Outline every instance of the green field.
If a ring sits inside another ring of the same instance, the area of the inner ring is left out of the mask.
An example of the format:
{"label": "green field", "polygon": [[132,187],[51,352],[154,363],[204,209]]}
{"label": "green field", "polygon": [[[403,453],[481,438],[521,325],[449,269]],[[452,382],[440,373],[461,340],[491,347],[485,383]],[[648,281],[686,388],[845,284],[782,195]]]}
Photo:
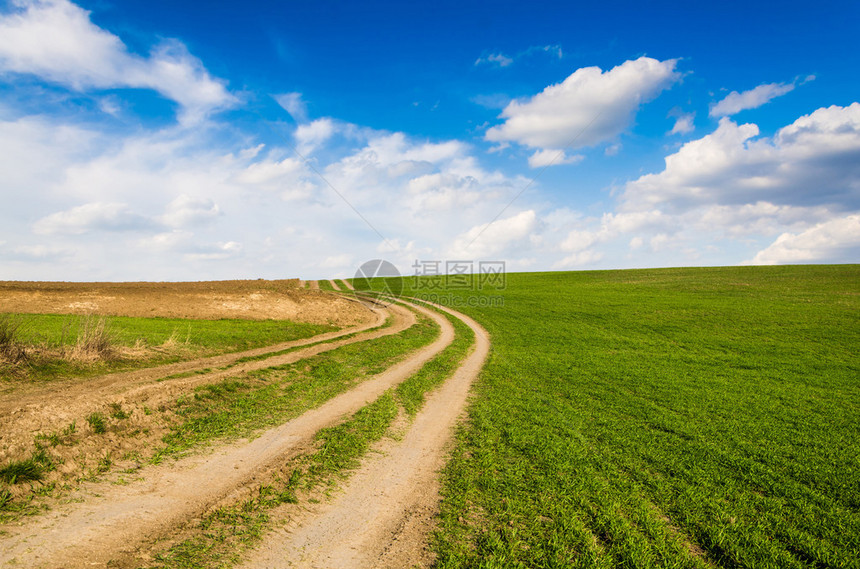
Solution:
{"label": "green field", "polygon": [[506,290],[452,291],[447,300],[485,325],[494,344],[452,459],[444,473],[443,520],[436,541],[440,567],[860,567],[860,265],[639,270],[507,275]]}
{"label": "green field", "polygon": [[[127,317],[113,316],[109,317],[45,314],[0,314],[0,318],[13,322],[15,328],[14,341],[22,346],[31,356],[15,368],[0,364],[0,379],[22,378],[43,379],[84,376],[185,359],[251,349],[277,343],[301,339],[336,330],[335,326],[272,320],[246,320],[240,319],[200,320]],[[98,325],[103,325],[105,338],[113,353],[109,358],[99,358],[92,361],[75,361],[61,356],[64,348],[72,347]],[[144,356],[123,355],[122,348],[132,348],[136,346],[144,349]]]}

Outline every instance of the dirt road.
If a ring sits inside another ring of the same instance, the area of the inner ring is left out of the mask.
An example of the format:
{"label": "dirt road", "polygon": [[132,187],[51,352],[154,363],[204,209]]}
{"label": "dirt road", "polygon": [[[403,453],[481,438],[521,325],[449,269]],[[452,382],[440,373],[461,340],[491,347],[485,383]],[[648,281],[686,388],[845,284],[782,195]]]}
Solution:
{"label": "dirt road", "polygon": [[125,567],[147,562],[147,553],[155,540],[179,530],[184,524],[205,512],[307,446],[319,429],[337,423],[412,374],[453,340],[453,327],[442,317],[421,307],[413,307],[438,323],[443,333],[432,344],[413,353],[405,360],[343,394],[250,442],[246,441],[221,448],[206,456],[196,456],[168,464],[144,468],[137,473],[140,479],[123,486],[102,483],[85,486],[72,500],[83,500],[59,506],[52,511],[21,526],[3,528],[6,532],[0,540],[0,564],[24,567],[64,568],[120,566]]}
{"label": "dirt road", "polygon": [[[387,310],[377,309],[374,320],[367,325],[274,346],[186,362],[80,380],[28,386],[0,396],[0,463],[24,458],[32,451],[33,433],[57,432],[73,421],[84,425],[84,418],[95,411],[103,411],[108,404],[118,404],[126,409],[155,408],[175,400],[182,394],[193,393],[193,388],[252,371],[291,363],[352,343],[400,333],[415,323],[415,315],[410,311],[397,306]],[[57,449],[69,452],[97,452],[102,454],[115,450],[130,451],[129,441],[105,441],[99,438],[98,448],[88,449],[88,444],[78,444],[75,449]],[[137,413],[131,419],[135,427],[143,430],[156,428],[156,417]],[[242,357],[263,355],[310,343],[309,347],[259,360],[235,364]],[[172,373],[208,370],[212,371],[171,378]],[[393,320],[390,326],[379,328],[390,312]],[[60,477],[62,473],[53,473],[50,477]],[[214,369],[231,365],[228,369]],[[349,338],[337,339],[350,334]]]}
{"label": "dirt road", "polygon": [[291,529],[273,533],[241,569],[317,568],[402,568],[428,565],[431,561],[426,545],[439,501],[438,471],[444,466],[446,450],[456,423],[465,408],[471,383],[477,376],[488,354],[489,344],[487,332],[469,317],[448,311],[458,316],[474,330],[476,339],[473,351],[449,380],[429,398],[403,438],[397,442],[391,440],[379,449],[383,454],[367,460],[332,502],[314,508],[289,525]]}

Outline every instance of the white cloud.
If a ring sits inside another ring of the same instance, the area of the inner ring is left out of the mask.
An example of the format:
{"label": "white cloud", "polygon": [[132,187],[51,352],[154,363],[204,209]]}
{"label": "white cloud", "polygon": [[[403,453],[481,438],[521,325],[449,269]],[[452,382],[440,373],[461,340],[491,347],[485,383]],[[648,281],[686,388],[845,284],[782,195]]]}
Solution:
{"label": "white cloud", "polygon": [[562,59],[564,55],[560,45],[554,44],[555,45],[532,46],[510,57],[501,53],[494,53],[487,55],[483,55],[476,60],[474,66],[483,65],[492,65],[500,67],[508,67],[516,61],[522,58],[540,54],[546,54],[558,59]]}
{"label": "white cloud", "polygon": [[826,206],[807,207],[775,204],[763,201],[739,205],[712,205],[694,213],[698,216],[697,227],[703,231],[718,229],[730,238],[748,238],[754,235],[773,235],[786,228],[800,228],[817,221],[826,219],[832,215]]}
{"label": "white cloud", "polygon": [[552,267],[555,270],[567,270],[579,268],[586,266],[592,265],[602,260],[604,256],[603,253],[587,250],[574,253],[553,264]]}
{"label": "white cloud", "polygon": [[675,153],[665,158],[665,170],[657,174],[645,175],[627,184],[622,195],[622,208],[626,210],[652,209],[662,203],[680,211],[704,205],[738,205],[765,202],[772,204],[810,207],[827,204],[843,210],[860,208],[860,102],[846,107],[834,106],[820,109],[779,130],[772,138],[754,139],[760,131],[755,124],[737,124],[724,117],[715,132],[685,144]]}
{"label": "white cloud", "polygon": [[492,54],[485,57],[480,57],[475,61],[475,65],[488,64],[494,64],[500,67],[507,67],[513,63],[513,59],[500,53]]}
{"label": "white cloud", "polygon": [[224,260],[241,255],[243,248],[242,244],[234,241],[222,242],[199,248],[199,251],[185,254],[186,258],[193,261],[207,261]]}
{"label": "white cloud", "polygon": [[95,202],[83,205],[49,215],[37,221],[34,225],[34,231],[39,234],[81,234],[91,231],[122,231],[143,229],[151,225],[151,221],[144,217],[131,211],[127,204]]}
{"label": "white cloud", "polygon": [[799,234],[783,233],[767,248],[759,252],[746,264],[758,264],[823,263],[857,262],[860,258],[860,215],[854,214],[847,216],[833,219],[815,225]]}
{"label": "white cloud", "polygon": [[771,100],[787,93],[791,91],[795,88],[795,84],[771,83],[760,85],[750,90],[742,92],[733,91],[722,100],[712,105],[709,114],[713,117],[731,116],[745,110],[757,108],[765,104]]}
{"label": "white cloud", "polygon": [[19,0],[11,11],[0,15],[0,71],[31,74],[75,90],[119,88],[142,88],[154,90],[182,106],[181,119],[186,122],[194,122],[215,111],[235,105],[239,100],[228,92],[223,81],[211,77],[200,61],[189,53],[184,45],[174,40],[166,40],[155,46],[147,58],[130,53],[119,37],[91,23],[89,12],[65,0]]}
{"label": "white cloud", "polygon": [[339,255],[334,255],[324,258],[320,263],[320,267],[330,269],[338,269],[355,268],[352,256],[348,254],[343,254]]}
{"label": "white cloud", "polygon": [[176,229],[172,231],[159,233],[142,238],[136,241],[136,245],[145,250],[160,253],[167,251],[179,250],[186,247],[192,242],[194,235],[191,231]]}
{"label": "white cloud", "polygon": [[274,98],[279,105],[290,114],[293,119],[298,123],[302,123],[307,122],[308,118],[307,106],[302,98],[302,94],[297,92],[275,95]]}
{"label": "white cloud", "polygon": [[538,53],[543,52],[553,56],[559,59],[563,59],[564,55],[563,51],[561,46],[557,44],[552,45],[536,46],[526,50],[525,54]]}
{"label": "white cloud", "polygon": [[618,154],[622,147],[623,146],[619,143],[608,145],[603,153],[607,156],[614,156]]}
{"label": "white cloud", "polygon": [[486,258],[501,252],[519,242],[527,241],[527,239],[537,227],[538,222],[535,210],[527,210],[513,216],[497,220],[493,223],[486,223],[475,226],[456,238],[451,249],[451,259],[469,259]]}
{"label": "white cloud", "polygon": [[298,126],[294,135],[298,145],[298,150],[300,154],[307,156],[320,146],[331,138],[336,132],[335,124],[331,119],[323,118],[309,123]]}
{"label": "white cloud", "polygon": [[189,225],[202,223],[213,219],[221,213],[219,207],[211,198],[205,197],[193,197],[185,194],[181,194],[169,204],[165,213],[161,219],[164,224],[174,227],[184,227]]}
{"label": "white cloud", "polygon": [[[627,235],[645,230],[657,230],[671,226],[672,221],[659,210],[623,213],[607,213],[602,216],[597,225],[580,222],[576,223],[577,228],[568,232],[566,238],[558,244],[560,251],[579,254],[570,256],[560,262],[559,267],[587,264],[582,260],[593,258],[598,261],[603,256],[594,251],[589,251],[592,247],[609,242],[623,235]],[[590,225],[594,228],[583,229],[584,225]],[[642,241],[640,237],[637,245],[641,245]],[[590,256],[583,253],[591,253]]]}
{"label": "white cloud", "polygon": [[649,242],[652,251],[659,251],[667,247],[671,243],[671,239],[668,235],[664,233],[660,233],[652,237]]}
{"label": "white cloud", "polygon": [[529,168],[537,168],[552,165],[570,164],[579,162],[584,159],[584,155],[575,155],[567,156],[564,151],[553,149],[536,150],[528,159]]}
{"label": "white cloud", "polygon": [[636,60],[628,61],[604,73],[599,67],[580,68],[561,83],[549,86],[533,97],[511,102],[502,113],[505,122],[488,130],[485,137],[488,141],[498,142],[513,141],[534,148],[577,148],[591,146],[613,139],[630,127],[636,112],[642,104],[652,99],[681,77],[675,70],[676,60],[659,61],[651,58],[642,57]]}
{"label": "white cloud", "polygon": [[675,124],[668,134],[672,135],[677,134],[686,134],[692,132],[695,128],[694,121],[695,117],[695,113],[677,113]]}

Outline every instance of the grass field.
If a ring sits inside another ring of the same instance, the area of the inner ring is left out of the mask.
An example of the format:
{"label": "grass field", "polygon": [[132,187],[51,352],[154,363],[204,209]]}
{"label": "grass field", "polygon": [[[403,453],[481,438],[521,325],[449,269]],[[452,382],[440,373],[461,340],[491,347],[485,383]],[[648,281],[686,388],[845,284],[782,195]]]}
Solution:
{"label": "grass field", "polygon": [[502,296],[505,307],[458,306],[486,326],[494,345],[453,457],[444,474],[443,520],[436,542],[440,567],[860,567],[860,266],[795,266],[649,270],[508,275],[506,291],[457,292],[460,298]]}
{"label": "grass field", "polygon": [[[0,367],[0,378],[20,377],[22,368],[29,379],[47,379],[59,377],[82,376],[155,363],[164,363],[191,356],[198,357],[242,350],[305,338],[338,329],[334,326],[271,320],[246,320],[240,319],[200,320],[128,317],[84,317],[73,315],[39,314],[11,314],[1,316],[12,321],[16,325],[15,342],[20,343],[31,356],[18,370]],[[113,351],[110,357],[84,360],[63,356],[87,335],[98,335],[99,326],[103,327],[102,335],[107,347]],[[143,348],[142,355],[123,356],[121,348]]]}

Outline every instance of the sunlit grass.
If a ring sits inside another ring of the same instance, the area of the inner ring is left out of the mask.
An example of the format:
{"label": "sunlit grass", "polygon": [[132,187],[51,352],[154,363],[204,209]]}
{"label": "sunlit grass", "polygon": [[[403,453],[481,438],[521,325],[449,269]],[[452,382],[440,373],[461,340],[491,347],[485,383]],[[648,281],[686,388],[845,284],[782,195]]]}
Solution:
{"label": "sunlit grass", "polygon": [[504,296],[504,308],[461,307],[487,327],[494,345],[453,458],[445,472],[442,526],[436,546],[442,567],[857,567],[860,548],[860,430],[860,266],[804,266],[620,271],[508,275],[507,290],[468,293]]}

